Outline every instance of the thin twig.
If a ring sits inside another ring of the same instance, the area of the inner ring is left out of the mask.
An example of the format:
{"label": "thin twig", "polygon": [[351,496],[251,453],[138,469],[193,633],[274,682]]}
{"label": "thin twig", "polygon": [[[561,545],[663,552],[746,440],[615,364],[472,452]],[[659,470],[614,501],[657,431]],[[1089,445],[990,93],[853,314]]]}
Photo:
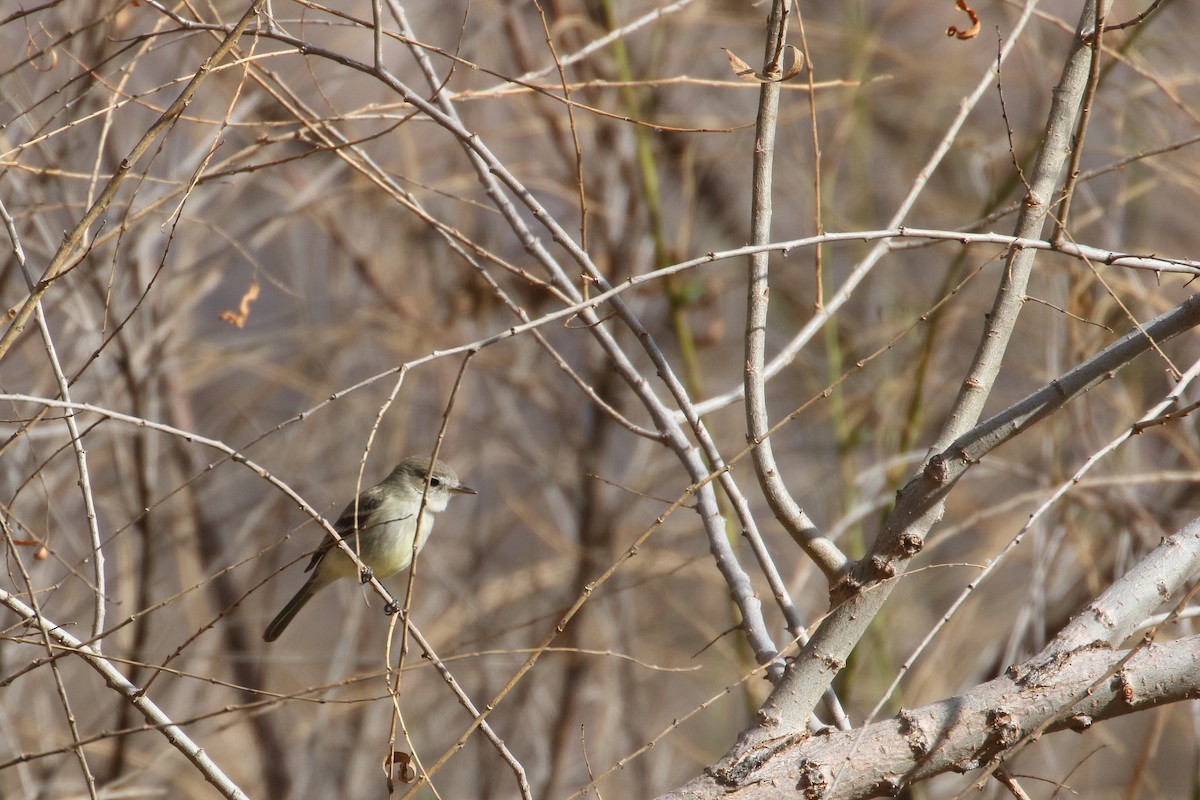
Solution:
{"label": "thin twig", "polygon": [[86,664],[99,673],[110,687],[117,691],[147,719],[156,729],[161,731],[167,741],[184,755],[224,797],[234,800],[249,800],[247,796],[193,740],[134,685],[101,654],[69,634],[66,629],[49,621],[6,590],[0,587],[0,603],[19,616],[27,623],[42,631],[81,657]]}
{"label": "thin twig", "polygon": [[130,150],[92,205],[66,235],[34,288],[18,310],[13,320],[0,339],[0,361],[23,331],[37,303],[68,264],[70,259],[88,231],[108,206],[134,165],[166,129],[170,127],[191,102],[200,86],[213,69],[230,51],[260,11],[264,0],[253,0],[239,21],[230,27],[229,32],[215,50],[201,65],[179,95]]}

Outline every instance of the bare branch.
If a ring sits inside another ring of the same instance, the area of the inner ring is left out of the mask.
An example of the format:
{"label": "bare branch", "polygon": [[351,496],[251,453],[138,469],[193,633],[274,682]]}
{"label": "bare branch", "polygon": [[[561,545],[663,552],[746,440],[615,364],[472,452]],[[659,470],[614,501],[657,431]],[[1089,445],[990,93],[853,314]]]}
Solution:
{"label": "bare branch", "polygon": [[[702,800],[726,797],[734,786],[739,800],[775,800],[781,786],[793,786],[831,800],[850,800],[894,794],[907,785],[947,772],[960,772],[980,768],[991,756],[1039,725],[1048,708],[1063,716],[1049,731],[1084,730],[1097,723],[1170,703],[1191,700],[1200,684],[1200,636],[1155,645],[1135,654],[1112,679],[1097,683],[1128,654],[1106,648],[1074,650],[1060,659],[1036,681],[1016,679],[1019,667],[1003,677],[980,685],[963,694],[919,708],[902,710],[897,717],[856,731],[834,732],[801,740],[783,738],[766,744],[743,763],[721,767],[662,796],[660,800]],[[833,789],[835,769],[841,769]],[[846,759],[853,748],[857,755]]]}
{"label": "bare branch", "polygon": [[78,655],[85,663],[99,674],[111,688],[121,694],[127,702],[139,711],[147,721],[163,734],[164,738],[184,755],[223,796],[232,800],[246,800],[248,797],[197,744],[147,697],[140,688],[130,683],[103,655],[69,634],[65,629],[48,621],[14,595],[0,587],[0,602],[25,622],[50,636],[64,647]]}
{"label": "bare branch", "polygon": [[[847,567],[849,560],[834,543],[824,536],[788,491],[775,460],[771,443],[767,436],[770,422],[766,406],[764,367],[769,293],[768,252],[760,250],[750,256],[748,270],[744,387],[746,399],[747,436],[756,446],[753,458],[759,481],[774,514],[788,533],[821,570],[832,584]],[[768,79],[760,84],[752,183],[751,244],[762,246],[771,240],[773,172],[780,92],[780,82]],[[763,74],[769,78],[780,73],[791,0],[774,0],[767,26]]]}

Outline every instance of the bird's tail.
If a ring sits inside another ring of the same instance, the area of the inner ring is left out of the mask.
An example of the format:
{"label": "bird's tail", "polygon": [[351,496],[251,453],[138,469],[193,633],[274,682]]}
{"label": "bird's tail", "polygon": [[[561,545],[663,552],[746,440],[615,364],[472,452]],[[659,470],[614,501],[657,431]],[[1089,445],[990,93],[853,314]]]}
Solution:
{"label": "bird's tail", "polygon": [[273,642],[281,635],[297,614],[321,587],[317,586],[316,581],[319,571],[314,572],[293,598],[289,601],[270,623],[263,634],[263,639],[268,642]]}

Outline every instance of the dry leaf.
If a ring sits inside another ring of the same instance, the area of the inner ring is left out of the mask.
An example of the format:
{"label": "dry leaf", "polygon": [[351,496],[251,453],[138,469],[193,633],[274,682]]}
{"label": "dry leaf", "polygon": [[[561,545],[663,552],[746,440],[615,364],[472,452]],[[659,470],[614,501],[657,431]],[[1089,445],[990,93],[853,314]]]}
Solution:
{"label": "dry leaf", "polygon": [[752,81],[759,81],[760,79],[755,71],[750,65],[728,49],[722,48],[726,53],[731,68],[735,76],[743,80]]}
{"label": "dry leaf", "polygon": [[784,82],[798,75],[802,70],[805,64],[805,59],[802,52],[794,46],[787,44],[786,49],[792,56],[792,64],[779,78],[767,78],[756,72],[748,63],[726,48],[722,48],[726,53],[731,68],[735,76],[742,80],[759,83],[778,82]]}
{"label": "dry leaf", "polygon": [[[412,758],[410,754],[402,751],[394,751],[388,761],[393,768],[397,771],[396,779],[403,784],[410,784],[416,780],[416,770]],[[385,768],[389,765],[385,764]]]}
{"label": "dry leaf", "polygon": [[780,79],[781,82],[789,80],[799,74],[804,68],[806,61],[804,55],[799,49],[794,46],[788,45],[787,50],[792,54],[792,64]]}
{"label": "dry leaf", "polygon": [[219,313],[219,318],[239,329],[243,328],[250,313],[250,304],[258,298],[260,290],[258,280],[252,280],[250,285],[241,300],[238,312],[226,310]]}
{"label": "dry leaf", "polygon": [[955,37],[961,40],[968,40],[976,37],[979,33],[981,28],[980,21],[975,11],[963,0],[956,0],[956,7],[964,11],[968,16],[973,25],[970,28],[962,31],[953,25],[949,26],[946,32],[947,36]]}

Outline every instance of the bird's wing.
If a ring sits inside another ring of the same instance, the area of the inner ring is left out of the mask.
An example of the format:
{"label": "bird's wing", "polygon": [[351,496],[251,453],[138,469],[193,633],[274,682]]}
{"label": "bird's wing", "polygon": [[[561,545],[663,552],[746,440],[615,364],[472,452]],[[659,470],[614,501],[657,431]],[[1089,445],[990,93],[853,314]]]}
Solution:
{"label": "bird's wing", "polygon": [[[372,487],[361,494],[356,503],[352,502],[342,511],[333,527],[342,537],[351,536],[356,529],[361,531],[372,513],[376,511],[383,503],[383,494],[378,487]],[[336,540],[329,536],[325,536],[306,567],[306,571],[311,571],[329,550],[337,546]],[[357,523],[355,514],[357,510]]]}

